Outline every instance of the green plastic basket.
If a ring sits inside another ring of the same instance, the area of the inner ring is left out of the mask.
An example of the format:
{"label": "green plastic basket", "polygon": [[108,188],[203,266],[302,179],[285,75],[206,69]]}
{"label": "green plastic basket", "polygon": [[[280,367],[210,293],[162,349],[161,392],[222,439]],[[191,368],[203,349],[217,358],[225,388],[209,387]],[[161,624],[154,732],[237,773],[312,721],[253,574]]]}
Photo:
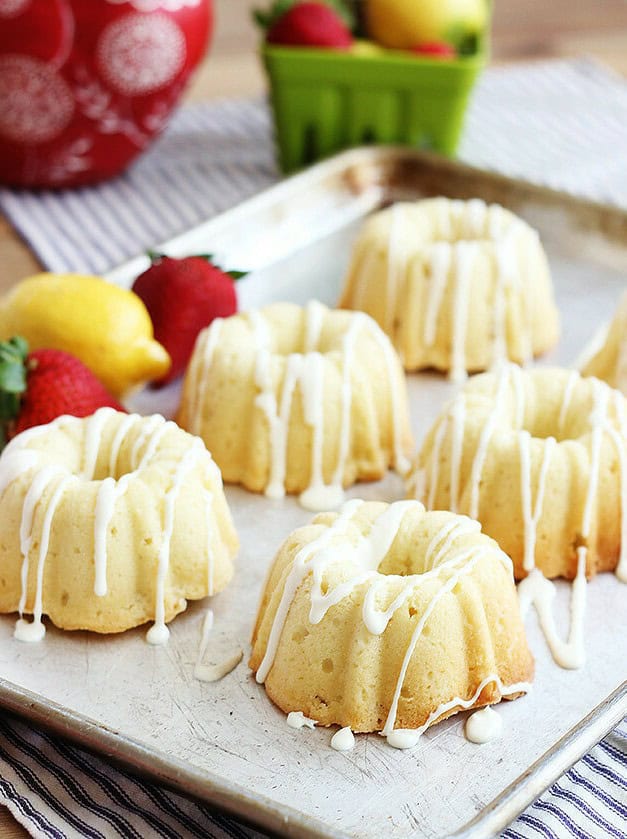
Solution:
{"label": "green plastic basket", "polygon": [[306,48],[265,46],[262,53],[270,84],[280,165],[284,172],[292,171],[345,148],[371,143],[395,143],[430,149],[449,155],[454,154],[460,137],[469,94],[487,59],[485,49],[471,56],[448,60],[409,55],[396,51],[385,51],[374,55]]}

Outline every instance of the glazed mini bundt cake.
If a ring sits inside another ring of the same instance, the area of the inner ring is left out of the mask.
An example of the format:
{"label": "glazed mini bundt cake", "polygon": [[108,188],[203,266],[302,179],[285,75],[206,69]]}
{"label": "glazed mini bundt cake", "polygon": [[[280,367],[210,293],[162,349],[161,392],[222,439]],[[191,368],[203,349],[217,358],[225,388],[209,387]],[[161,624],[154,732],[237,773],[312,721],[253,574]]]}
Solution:
{"label": "glazed mini bundt cake", "polygon": [[467,371],[483,371],[505,359],[523,363],[553,347],[558,337],[558,317],[547,260],[536,232],[527,223],[499,205],[488,205],[477,199],[466,201],[438,198],[409,203],[398,203],[369,217],[356,241],[339,306],[369,313],[389,335],[408,371],[432,367],[449,373],[454,380],[464,379]]}
{"label": "glazed mini bundt cake", "polygon": [[291,303],[276,303],[259,310],[216,321],[199,336],[185,379],[178,420],[183,427],[203,438],[220,468],[225,482],[241,483],[248,489],[277,499],[286,493],[301,493],[301,504],[313,510],[335,507],[342,501],[343,489],[357,481],[380,479],[390,464],[402,472],[408,468],[411,449],[406,387],[403,371],[393,347],[374,321],[364,314],[330,310],[315,300],[303,308]]}
{"label": "glazed mini bundt cake", "polygon": [[324,726],[335,724],[358,732],[381,731],[392,745],[402,748],[413,746],[426,727],[460,710],[488,705],[527,692],[534,671],[519,610],[510,561],[493,540],[483,534],[478,523],[448,512],[428,512],[415,500],[390,504],[350,500],[339,513],[324,513],[290,535],[278,552],[265,586],[254,632],[251,667],[273,701],[285,712],[299,711]]}
{"label": "glazed mini bundt cake", "polygon": [[571,578],[614,569],[627,580],[627,401],[623,395],[595,378],[582,378],[578,372],[561,369],[539,369],[524,371],[514,365],[506,365],[499,374],[484,374],[471,379],[460,394],[445,409],[431,429],[418,456],[410,482],[411,494],[423,500],[429,509],[449,509],[479,520],[484,529],[512,559],[517,580],[538,568],[546,578]]}
{"label": "glazed mini bundt cake", "polygon": [[[103,408],[88,418],[61,417],[49,424],[25,431],[10,442],[0,458],[0,612],[21,612],[15,635],[23,640],[39,640],[45,633],[42,614],[62,629],[83,629],[103,633],[119,632],[154,620],[147,639],[158,644],[168,639],[167,623],[186,608],[186,599],[199,599],[224,589],[232,575],[232,560],[239,544],[223,492],[220,472],[202,442],[159,415],[144,417]],[[33,622],[24,621],[24,614],[34,614]]]}
{"label": "glazed mini bundt cake", "polygon": [[615,315],[602,338],[600,344],[582,367],[582,374],[588,376],[594,376],[604,380],[611,386],[627,395],[627,291],[622,297]]}

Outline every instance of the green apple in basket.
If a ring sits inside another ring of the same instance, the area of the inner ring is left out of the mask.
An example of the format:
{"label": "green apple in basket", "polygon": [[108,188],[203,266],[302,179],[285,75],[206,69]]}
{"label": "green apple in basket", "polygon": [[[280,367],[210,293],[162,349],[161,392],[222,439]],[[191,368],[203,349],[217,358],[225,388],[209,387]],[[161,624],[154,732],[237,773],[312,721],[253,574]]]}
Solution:
{"label": "green apple in basket", "polygon": [[487,27],[489,16],[489,0],[365,0],[366,25],[369,36],[382,45],[394,49],[413,49],[423,44],[438,43],[449,43],[461,54],[475,51],[478,42]]}

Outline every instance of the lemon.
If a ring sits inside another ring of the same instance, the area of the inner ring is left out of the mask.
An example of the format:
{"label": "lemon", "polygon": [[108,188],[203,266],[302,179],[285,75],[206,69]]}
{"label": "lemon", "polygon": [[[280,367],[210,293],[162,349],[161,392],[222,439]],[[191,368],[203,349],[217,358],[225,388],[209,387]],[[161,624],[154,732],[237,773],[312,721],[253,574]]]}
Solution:
{"label": "lemon", "polygon": [[389,48],[400,49],[410,49],[424,43],[444,41],[455,44],[466,36],[478,35],[485,29],[488,19],[488,0],[366,0],[366,18],[368,34],[379,43]]}
{"label": "lemon", "polygon": [[146,307],[135,293],[113,285],[98,277],[75,274],[40,273],[23,280],[0,299],[0,340],[21,334],[27,340],[31,349],[52,348],[69,352],[81,360],[102,382],[113,395],[120,397],[148,381],[162,377],[169,370],[170,358],[164,347],[154,340],[152,323]]}
{"label": "lemon", "polygon": [[356,39],[350,49],[351,54],[367,57],[371,56],[375,57],[383,55],[385,52],[384,48],[377,44],[371,41],[359,39]]}

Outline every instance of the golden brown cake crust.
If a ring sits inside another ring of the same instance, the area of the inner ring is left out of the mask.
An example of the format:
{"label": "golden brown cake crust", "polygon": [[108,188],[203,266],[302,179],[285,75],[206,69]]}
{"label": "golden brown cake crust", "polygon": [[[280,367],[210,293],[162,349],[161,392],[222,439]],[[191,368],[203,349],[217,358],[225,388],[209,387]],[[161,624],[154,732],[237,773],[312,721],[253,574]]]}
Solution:
{"label": "golden brown cake crust", "polygon": [[533,677],[533,661],[526,642],[509,560],[469,519],[444,512],[426,513],[419,502],[384,503],[352,501],[338,514],[323,514],[289,536],[277,554],[262,597],[254,635],[250,665],[272,699],[284,712],[299,711],[323,725],[349,726],[357,732],[420,728],[465,707],[478,707],[526,692]]}

